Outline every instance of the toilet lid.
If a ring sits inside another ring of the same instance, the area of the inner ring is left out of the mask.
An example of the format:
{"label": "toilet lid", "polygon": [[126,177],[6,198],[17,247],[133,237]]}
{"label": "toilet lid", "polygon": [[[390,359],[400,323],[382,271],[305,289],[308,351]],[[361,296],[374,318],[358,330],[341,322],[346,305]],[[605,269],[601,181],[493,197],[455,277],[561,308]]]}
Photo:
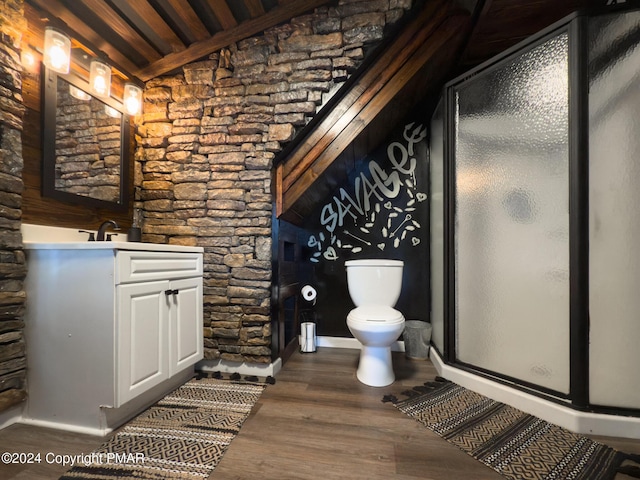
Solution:
{"label": "toilet lid", "polygon": [[352,320],[366,322],[394,323],[398,323],[405,320],[402,313],[389,306],[379,305],[363,305],[352,310],[349,314],[349,316]]}

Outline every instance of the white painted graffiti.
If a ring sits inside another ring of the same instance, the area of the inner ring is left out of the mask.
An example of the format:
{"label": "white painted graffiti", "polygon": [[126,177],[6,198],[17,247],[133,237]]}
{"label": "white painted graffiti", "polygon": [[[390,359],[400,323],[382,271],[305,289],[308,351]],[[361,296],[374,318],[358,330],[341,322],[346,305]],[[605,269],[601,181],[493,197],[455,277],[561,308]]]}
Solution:
{"label": "white painted graffiti", "polygon": [[307,246],[315,250],[310,260],[317,263],[321,258],[330,261],[339,259],[338,251],[347,250],[353,253],[361,252],[364,246],[371,247],[374,243],[378,249],[397,248],[407,239],[413,247],[421,243],[417,231],[422,227],[414,217],[417,204],[427,199],[426,193],[419,191],[416,179],[416,170],[415,145],[424,140],[427,130],[421,125],[411,123],[405,126],[403,134],[404,142],[393,142],[389,144],[386,151],[390,166],[389,171],[382,168],[374,159],[367,164],[367,171],[363,171],[355,178],[351,193],[344,188],[340,188],[327,204],[322,207],[319,220],[324,230],[309,237]]}

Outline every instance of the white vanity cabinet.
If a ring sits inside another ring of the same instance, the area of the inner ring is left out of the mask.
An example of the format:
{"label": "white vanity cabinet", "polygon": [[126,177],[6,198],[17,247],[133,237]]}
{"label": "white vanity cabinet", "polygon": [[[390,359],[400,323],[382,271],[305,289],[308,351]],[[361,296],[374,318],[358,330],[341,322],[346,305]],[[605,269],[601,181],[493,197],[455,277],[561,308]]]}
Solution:
{"label": "white vanity cabinet", "polygon": [[26,244],[28,267],[26,286],[28,298],[25,318],[29,395],[23,416],[24,422],[90,433],[106,434],[192,376],[195,363],[203,358],[203,317],[202,249],[121,242],[86,242],[73,249],[70,244]]}
{"label": "white vanity cabinet", "polygon": [[119,374],[116,387],[116,408],[200,360],[203,356],[202,299],[202,255],[179,253],[120,251],[116,255],[116,298],[118,325],[116,337],[116,370]]}

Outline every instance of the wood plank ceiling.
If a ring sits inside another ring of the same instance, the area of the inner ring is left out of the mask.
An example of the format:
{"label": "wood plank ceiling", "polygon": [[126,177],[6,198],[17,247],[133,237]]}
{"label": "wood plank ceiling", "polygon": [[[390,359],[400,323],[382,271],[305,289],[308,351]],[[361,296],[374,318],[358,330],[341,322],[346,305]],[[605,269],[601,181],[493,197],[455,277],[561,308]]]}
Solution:
{"label": "wood plank ceiling", "polygon": [[[323,5],[338,6],[338,0],[25,0],[48,24],[61,27],[97,56],[105,56],[113,67],[144,82],[152,78],[175,71],[185,64],[201,59],[233,43],[260,33],[265,30]],[[479,14],[464,56],[466,66],[472,66],[492,56],[577,8],[599,3],[604,4],[607,0],[482,0],[464,0],[461,4],[473,5],[478,4]]]}
{"label": "wood plank ceiling", "polygon": [[103,56],[115,68],[127,77],[132,76],[144,82],[152,78],[175,71],[185,64],[196,61],[233,43],[260,33],[265,30],[325,4],[332,3],[330,0],[25,0],[50,24],[61,28],[97,56]]}
{"label": "wood plank ceiling", "polygon": [[[604,5],[611,0],[414,0],[423,4],[426,14],[418,15],[405,31],[387,45],[387,50],[354,77],[353,90],[342,89],[331,107],[323,109],[314,121],[298,135],[278,160],[276,206],[279,217],[298,224],[346,174],[355,157],[374,148],[407,113],[427,97],[437,94],[442,83],[486,60],[580,8]],[[94,55],[107,57],[110,64],[126,78],[132,76],[142,82],[177,70],[184,65],[201,59],[230,45],[324,5],[339,6],[339,0],[24,0],[39,16],[53,26],[62,27]],[[354,99],[354,91],[361,93]]]}

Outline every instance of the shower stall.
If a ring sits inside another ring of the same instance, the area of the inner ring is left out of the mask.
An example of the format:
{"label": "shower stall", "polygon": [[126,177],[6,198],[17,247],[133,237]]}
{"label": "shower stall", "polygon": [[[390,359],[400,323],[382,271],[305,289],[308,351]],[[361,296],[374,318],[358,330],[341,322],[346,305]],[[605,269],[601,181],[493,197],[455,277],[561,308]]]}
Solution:
{"label": "shower stall", "polygon": [[575,14],[447,84],[431,120],[431,203],[432,339],[440,359],[449,366],[576,410],[640,416],[640,11],[627,9],[590,14]]}

